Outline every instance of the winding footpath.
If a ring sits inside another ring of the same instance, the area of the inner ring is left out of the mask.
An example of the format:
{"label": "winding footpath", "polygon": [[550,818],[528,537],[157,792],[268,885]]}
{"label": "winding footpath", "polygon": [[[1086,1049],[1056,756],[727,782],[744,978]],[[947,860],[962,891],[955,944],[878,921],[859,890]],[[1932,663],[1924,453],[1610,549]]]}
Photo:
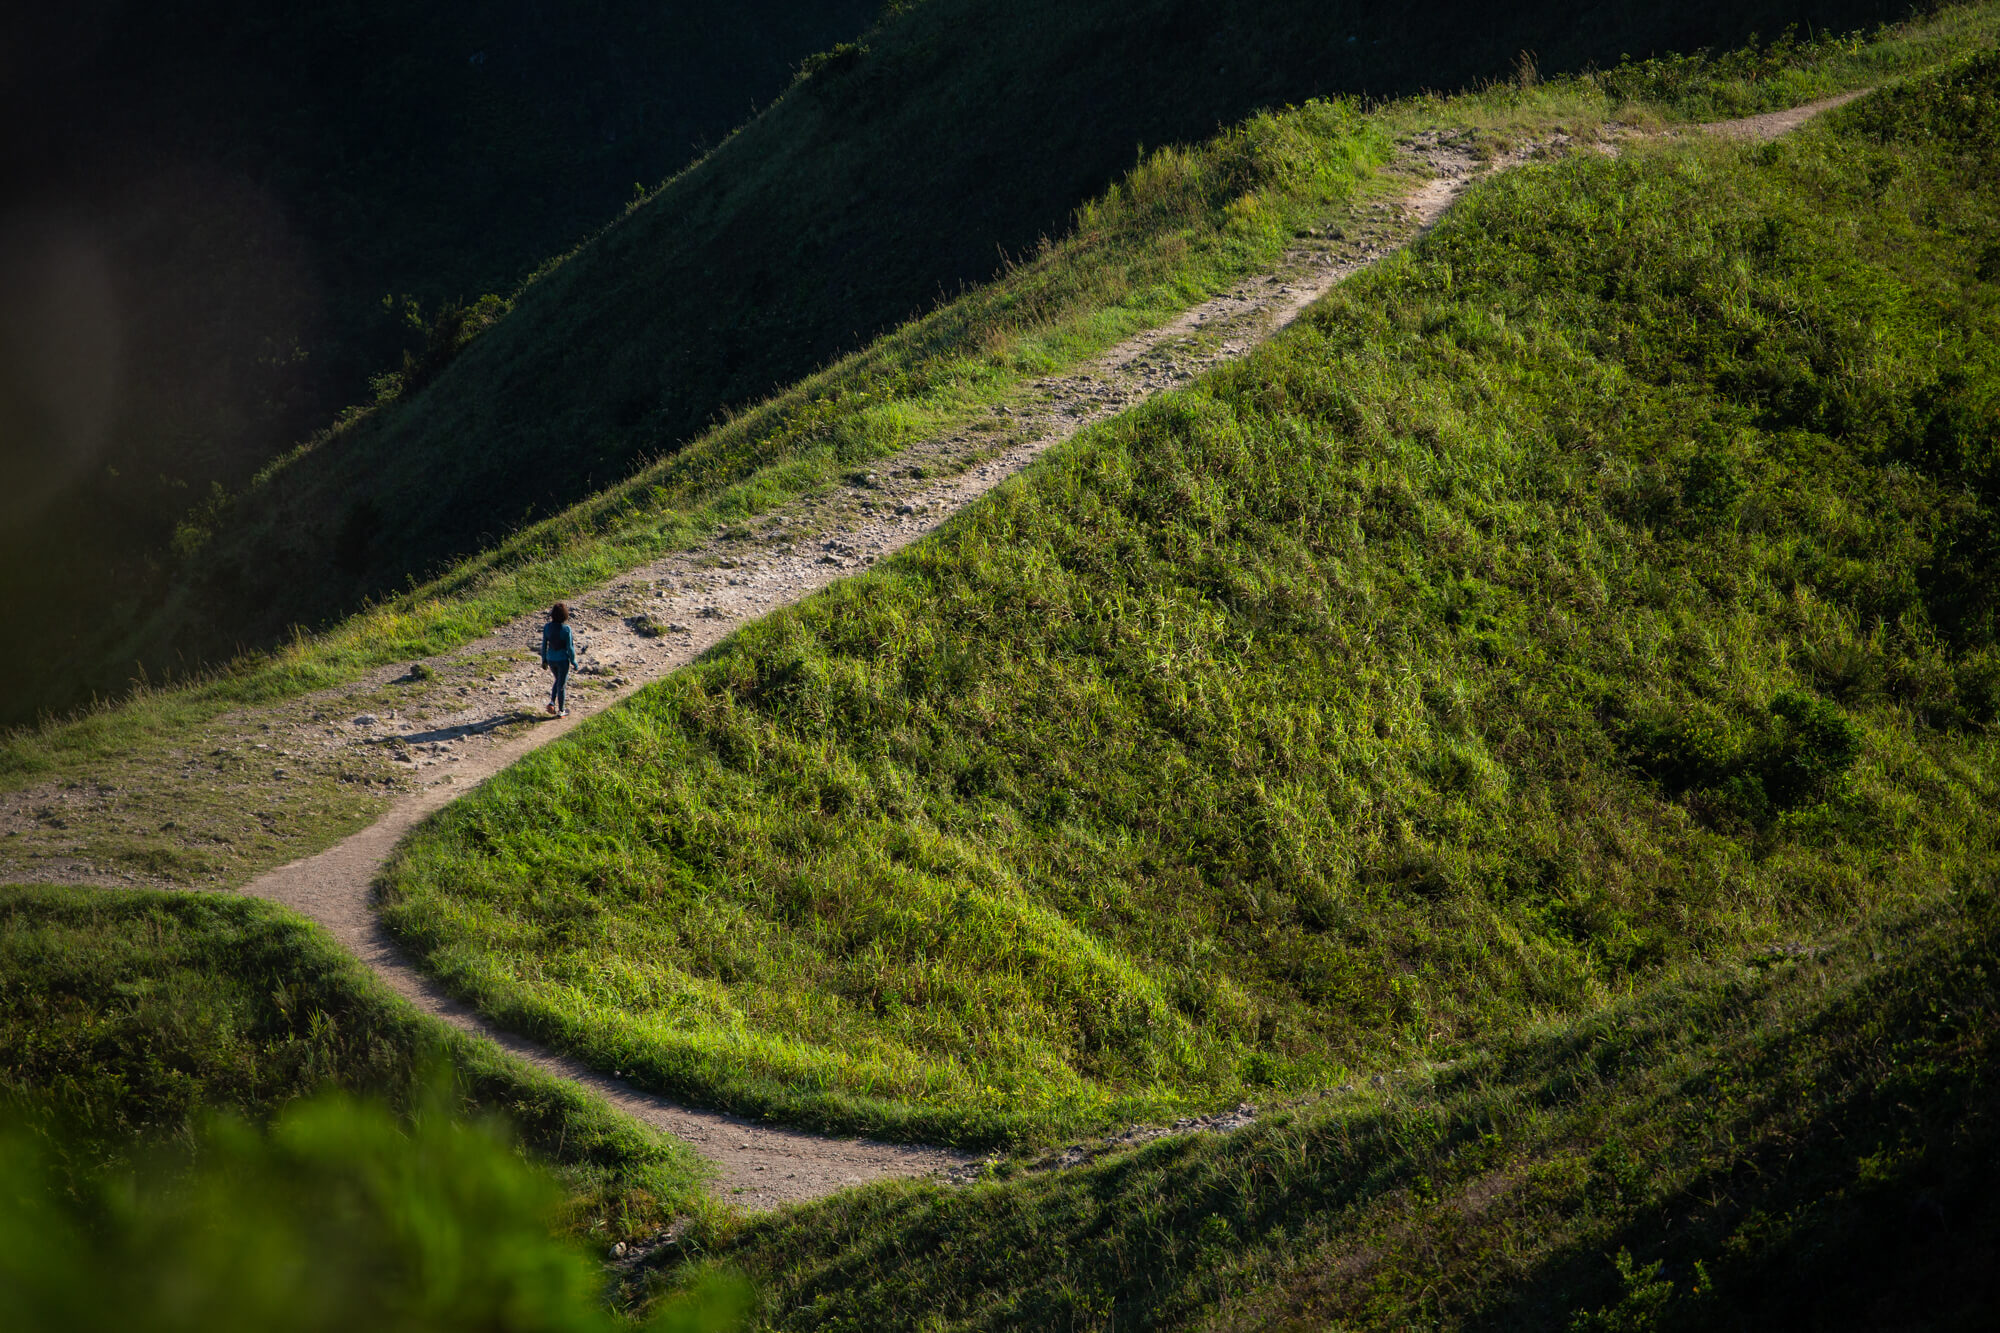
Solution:
{"label": "winding footpath", "polygon": [[[526,1064],[581,1085],[638,1120],[685,1141],[716,1166],[718,1196],[752,1212],[803,1201],[875,1179],[963,1174],[976,1159],[935,1147],[830,1138],[693,1108],[638,1088],[495,1026],[430,980],[386,932],[373,909],[373,884],[401,841],[417,824],[476,784],[708,650],[744,622],[792,604],[917,540],[1053,447],[1086,428],[1242,355],[1279,332],[1339,282],[1403,247],[1429,227],[1478,179],[1527,159],[1538,147],[1480,162],[1453,136],[1430,133],[1408,142],[1391,170],[1408,173],[1414,183],[1399,199],[1364,206],[1361,222],[1309,232],[1275,269],[1127,341],[1087,366],[1036,383],[1018,405],[997,409],[993,432],[965,432],[916,445],[840,496],[807,501],[763,520],[753,543],[717,541],[632,571],[573,601],[593,665],[566,719],[530,720],[544,681],[527,648],[536,640],[539,617],[519,621],[429,664],[442,682],[423,728],[367,714],[353,717],[348,734],[299,722],[289,743],[323,747],[381,744],[408,776],[410,792],[373,824],[329,849],[261,875],[243,890],[312,917],[418,1009],[501,1048]],[[1730,139],[1772,139],[1857,93],[1802,107],[1700,129]],[[392,673],[379,673],[360,686],[318,697],[333,706],[384,684]],[[79,871],[75,882],[104,882],[104,876]]]}

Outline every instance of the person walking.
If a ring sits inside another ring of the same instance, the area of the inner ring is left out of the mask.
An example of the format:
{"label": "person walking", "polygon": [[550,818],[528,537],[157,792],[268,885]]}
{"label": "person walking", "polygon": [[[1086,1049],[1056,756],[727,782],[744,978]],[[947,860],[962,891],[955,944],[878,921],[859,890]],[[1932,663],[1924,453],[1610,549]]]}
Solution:
{"label": "person walking", "polygon": [[550,698],[545,710],[549,715],[567,716],[566,683],[570,670],[578,664],[578,654],[574,632],[569,623],[570,613],[566,603],[557,602],[550,609],[548,623],[543,627],[541,652],[543,664],[553,675]]}

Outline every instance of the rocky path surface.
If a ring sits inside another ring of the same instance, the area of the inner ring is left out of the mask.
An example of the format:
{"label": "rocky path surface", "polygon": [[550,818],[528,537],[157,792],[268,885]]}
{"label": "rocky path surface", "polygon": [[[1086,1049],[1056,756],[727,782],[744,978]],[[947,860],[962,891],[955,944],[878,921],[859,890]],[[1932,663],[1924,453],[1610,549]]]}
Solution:
{"label": "rocky path surface", "polygon": [[[914,542],[1075,433],[1244,354],[1285,327],[1336,284],[1405,245],[1436,221],[1476,180],[1568,139],[1483,159],[1473,154],[1471,136],[1431,132],[1409,140],[1391,169],[1411,180],[1408,190],[1303,234],[1278,267],[1115,347],[1094,362],[1036,383],[987,423],[915,446],[840,490],[804,500],[689,550],[634,570],[571,601],[587,652],[568,719],[540,715],[546,680],[534,658],[541,617],[524,618],[407,673],[380,671],[349,686],[232,717],[239,747],[283,764],[311,767],[362,750],[385,768],[398,797],[378,820],[329,849],[253,878],[243,889],[315,919],[418,1008],[501,1047],[530,1065],[583,1085],[633,1116],[689,1143],[716,1165],[720,1197],[754,1211],[815,1198],[853,1184],[894,1176],[966,1175],[974,1159],[938,1148],[828,1138],[680,1105],[496,1027],[431,981],[382,929],[373,909],[373,882],[403,837],[422,820],[482,780],[700,655],[744,622],[797,602]],[[135,883],[141,878],[72,857],[50,856],[31,866],[0,863],[0,871],[44,882]],[[1726,138],[1774,138],[1857,93],[1786,111],[1702,128]],[[89,796],[43,790],[0,799],[0,826],[60,799],[87,811]],[[1246,1109],[1187,1123],[1191,1130],[1235,1127],[1255,1114]]]}

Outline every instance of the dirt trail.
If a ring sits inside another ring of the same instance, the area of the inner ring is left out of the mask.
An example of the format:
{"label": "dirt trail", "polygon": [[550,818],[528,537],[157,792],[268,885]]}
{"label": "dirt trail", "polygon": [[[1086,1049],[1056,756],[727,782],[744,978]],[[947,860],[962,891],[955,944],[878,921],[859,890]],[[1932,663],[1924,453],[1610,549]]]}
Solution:
{"label": "dirt trail", "polygon": [[1702,132],[1722,138],[1754,142],[1774,140],[1798,128],[1818,115],[1845,105],[1864,95],[1867,90],[1858,90],[1829,97],[1796,107],[1728,121],[1702,124],[1697,127]]}
{"label": "dirt trail", "polygon": [[[1339,281],[1401,246],[1436,219],[1483,169],[1465,149],[1429,136],[1410,145],[1410,162],[1431,174],[1402,200],[1374,205],[1370,224],[1330,228],[1287,254],[1281,268],[1189,310],[1163,327],[1135,336],[1081,370],[1035,383],[1022,401],[1000,413],[1010,443],[940,481],[923,481],[981,445],[970,433],[918,444],[846,494],[853,517],[813,525],[810,540],[789,540],[785,529],[808,524],[787,513],[763,521],[762,542],[718,541],[634,571],[571,602],[592,673],[574,694],[569,718],[519,721],[518,705],[537,701],[546,680],[525,650],[539,635],[540,616],[515,622],[447,658],[487,661],[504,652],[518,663],[467,694],[464,706],[422,726],[361,713],[351,725],[370,733],[387,730],[418,776],[417,788],[374,823],[329,849],[254,878],[242,891],[283,904],[317,921],[418,1009],[496,1044],[528,1064],[584,1085],[629,1114],[693,1145],[717,1167],[720,1196],[753,1211],[815,1198],[852,1184],[893,1176],[947,1175],[979,1160],[944,1148],[825,1138],[690,1107],[639,1089],[493,1025],[424,975],[381,925],[372,905],[372,884],[403,838],[425,818],[480,782],[722,641],[739,623],[792,603],[912,543],[1075,433],[1244,353],[1288,324]],[[428,666],[447,677],[449,660]]]}
{"label": "dirt trail", "polygon": [[[242,743],[283,756],[329,754],[368,746],[400,775],[404,794],[376,822],[327,850],[263,874],[243,889],[316,919],[418,1009],[493,1042],[528,1064],[583,1085],[634,1117],[688,1142],[716,1165],[720,1197],[753,1211],[816,1198],[853,1184],[889,1177],[964,1174],[974,1159],[945,1149],[822,1137],[683,1106],[495,1027],[424,975],[383,930],[373,910],[372,884],[402,838],[422,820],[479,782],[713,647],[743,622],[791,604],[910,544],[1074,434],[1247,352],[1288,325],[1340,281],[1403,247],[1437,220],[1475,181],[1567,139],[1482,161],[1471,150],[1471,136],[1432,133],[1407,141],[1391,170],[1413,178],[1402,196],[1305,234],[1277,268],[1119,345],[1089,365],[1035,383],[1014,406],[995,408],[995,421],[914,446],[857,484],[764,517],[746,539],[739,533],[639,568],[571,601],[588,656],[566,720],[537,716],[546,681],[532,655],[541,618],[528,617],[426,665],[429,674],[402,692],[397,710],[360,711],[398,681],[390,670],[300,703],[243,713]],[[1731,138],[1772,139],[1855,94],[1702,130]],[[137,877],[51,857],[30,872],[40,882],[134,883]],[[1,817],[51,792],[7,797]],[[1250,1118],[1245,1109],[1214,1123],[1229,1128]]]}

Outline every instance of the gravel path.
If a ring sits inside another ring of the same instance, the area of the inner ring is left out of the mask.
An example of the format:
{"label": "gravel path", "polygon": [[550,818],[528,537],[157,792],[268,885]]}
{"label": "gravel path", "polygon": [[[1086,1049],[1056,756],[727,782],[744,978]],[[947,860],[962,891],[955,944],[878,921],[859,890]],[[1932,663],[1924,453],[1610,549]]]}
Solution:
{"label": "gravel path", "polygon": [[1701,131],[1721,138],[1754,142],[1774,140],[1796,129],[1820,114],[1847,104],[1864,95],[1867,90],[1857,90],[1833,96],[1795,107],[1730,121],[1706,123],[1696,127]]}
{"label": "gravel path", "polygon": [[[997,413],[1006,442],[966,467],[961,460],[983,444],[970,433],[919,443],[834,500],[834,516],[787,512],[764,519],[751,542],[719,540],[638,569],[571,602],[591,674],[573,692],[570,718],[537,720],[521,706],[537,703],[547,687],[528,647],[539,640],[540,615],[516,621],[426,667],[444,681],[461,676],[460,663],[511,656],[514,664],[463,690],[463,706],[417,724],[361,713],[348,725],[395,750],[416,776],[413,790],[376,822],[328,850],[261,875],[243,889],[314,918],[418,1009],[500,1046],[528,1064],[582,1084],[633,1116],[690,1143],[716,1166],[720,1196],[752,1211],[820,1197],[846,1186],[889,1177],[963,1174],[979,1159],[936,1147],[826,1138],[689,1107],[624,1083],[491,1024],[424,975],[381,925],[372,905],[373,882],[402,839],[423,819],[481,781],[718,644],[740,623],[795,602],[907,546],[1079,431],[1249,351],[1293,320],[1340,281],[1403,245],[1432,222],[1484,171],[1518,158],[1482,165],[1454,142],[1428,135],[1408,147],[1428,178],[1397,203],[1377,204],[1368,222],[1307,236],[1278,269],[1191,309],[1172,322],[1123,342],[1090,366],[1035,383],[1020,402]],[[1214,1123],[1231,1128],[1248,1118],[1233,1114]],[[1211,1127],[1208,1120],[1189,1120],[1187,1132]],[[311,743],[302,731],[287,743]]]}
{"label": "gravel path", "polygon": [[[534,657],[541,617],[525,618],[425,665],[394,710],[364,711],[398,680],[383,670],[342,689],[241,714],[239,744],[295,762],[365,747],[393,769],[399,797],[379,820],[324,852],[264,873],[243,889],[314,918],[419,1009],[500,1046],[528,1064],[583,1085],[632,1116],[688,1142],[716,1165],[719,1196],[753,1212],[820,1197],[847,1186],[890,1177],[967,1175],[975,1158],[932,1147],[831,1139],[680,1105],[495,1027],[425,976],[382,929],[371,905],[374,880],[403,837],[423,819],[481,781],[718,644],[739,624],[790,604],[909,545],[1076,432],[1240,356],[1281,330],[1340,281],[1409,243],[1482,176],[1529,158],[1539,145],[1486,161],[1472,155],[1469,136],[1429,133],[1405,143],[1395,170],[1412,175],[1411,189],[1340,224],[1309,230],[1276,268],[1115,347],[1093,364],[1038,382],[989,424],[915,446],[854,485],[762,518],[753,529],[650,564],[571,600],[587,651],[585,672],[572,687],[572,717],[544,718],[537,711],[547,685]],[[1858,93],[1701,129],[1725,138],[1773,139]],[[132,883],[135,877],[52,857],[29,872],[39,882]],[[1179,1132],[1234,1128],[1255,1114],[1249,1109],[1187,1123]],[[7,797],[0,817],[63,794],[31,791]]]}

